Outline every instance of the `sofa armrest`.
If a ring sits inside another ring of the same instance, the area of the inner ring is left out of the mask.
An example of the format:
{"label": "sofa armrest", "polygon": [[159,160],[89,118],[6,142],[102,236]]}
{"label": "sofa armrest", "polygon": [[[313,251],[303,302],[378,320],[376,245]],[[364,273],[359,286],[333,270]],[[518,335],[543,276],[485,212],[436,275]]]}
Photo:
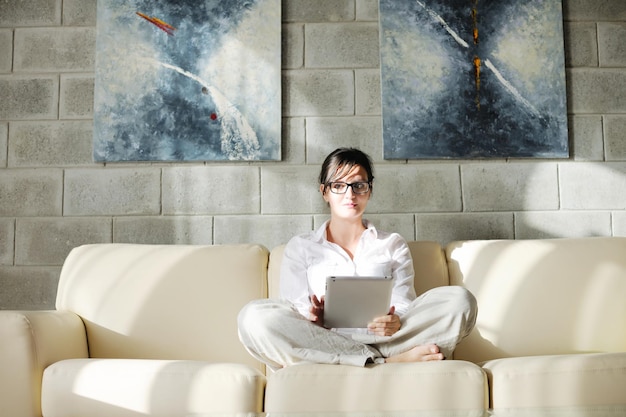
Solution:
{"label": "sofa armrest", "polygon": [[72,358],[88,358],[88,352],[86,334],[83,322],[77,314],[67,311],[0,311],[0,382],[0,404],[2,404],[2,414],[14,417],[26,417],[41,416],[41,387],[43,371],[49,365],[60,360]]}

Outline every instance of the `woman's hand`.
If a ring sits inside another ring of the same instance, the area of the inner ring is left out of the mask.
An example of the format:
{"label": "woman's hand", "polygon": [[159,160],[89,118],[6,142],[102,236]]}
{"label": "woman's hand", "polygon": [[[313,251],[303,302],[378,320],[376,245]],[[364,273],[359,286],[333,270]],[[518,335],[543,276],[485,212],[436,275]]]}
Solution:
{"label": "woman's hand", "polygon": [[323,326],[324,301],[324,297],[323,295],[319,301],[315,294],[310,297],[312,305],[309,310],[309,320],[318,325]]}
{"label": "woman's hand", "polygon": [[401,327],[401,322],[399,316],[395,314],[395,306],[392,306],[389,311],[387,315],[375,318],[373,321],[368,324],[368,331],[376,335],[383,336],[390,336],[396,333]]}

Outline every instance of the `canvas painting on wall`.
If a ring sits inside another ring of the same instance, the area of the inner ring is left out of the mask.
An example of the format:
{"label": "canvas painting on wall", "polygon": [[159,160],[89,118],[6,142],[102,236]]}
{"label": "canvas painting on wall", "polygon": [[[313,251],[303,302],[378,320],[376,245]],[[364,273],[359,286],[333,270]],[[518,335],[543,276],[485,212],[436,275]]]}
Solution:
{"label": "canvas painting on wall", "polygon": [[385,159],[494,158],[565,158],[569,156],[562,15],[562,0],[447,0],[380,0],[381,74],[384,152]]}
{"label": "canvas painting on wall", "polygon": [[166,161],[281,160],[281,2],[275,0],[98,0],[94,112],[94,160],[99,161]]}

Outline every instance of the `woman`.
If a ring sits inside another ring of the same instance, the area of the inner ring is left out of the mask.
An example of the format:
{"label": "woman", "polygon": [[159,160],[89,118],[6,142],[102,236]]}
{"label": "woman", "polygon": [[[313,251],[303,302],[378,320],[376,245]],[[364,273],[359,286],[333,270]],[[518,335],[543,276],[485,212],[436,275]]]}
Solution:
{"label": "woman", "polygon": [[[370,158],[358,149],[339,148],[327,156],[321,168],[319,190],[330,208],[331,217],[318,230],[292,238],[286,246],[281,266],[280,287],[281,300],[255,300],[243,308],[238,319],[240,339],[250,353],[273,370],[300,363],[350,364],[363,367],[366,363],[407,362],[442,360],[451,355],[455,347],[473,328],[476,317],[476,302],[474,297],[462,287],[452,286],[435,288],[416,298],[414,287],[414,270],[409,249],[404,239],[398,234],[379,231],[362,217],[372,194],[374,176]],[[330,275],[391,275],[394,279],[391,307],[387,315],[374,318],[365,330],[327,329],[323,327],[325,278]]]}

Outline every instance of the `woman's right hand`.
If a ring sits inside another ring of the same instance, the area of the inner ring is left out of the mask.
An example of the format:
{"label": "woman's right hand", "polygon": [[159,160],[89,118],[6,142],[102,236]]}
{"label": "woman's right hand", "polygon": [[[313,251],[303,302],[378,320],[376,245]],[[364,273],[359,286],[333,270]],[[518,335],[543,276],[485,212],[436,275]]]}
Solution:
{"label": "woman's right hand", "polygon": [[324,295],[319,300],[315,294],[310,297],[312,305],[309,310],[309,320],[318,325],[323,327],[324,301]]}

